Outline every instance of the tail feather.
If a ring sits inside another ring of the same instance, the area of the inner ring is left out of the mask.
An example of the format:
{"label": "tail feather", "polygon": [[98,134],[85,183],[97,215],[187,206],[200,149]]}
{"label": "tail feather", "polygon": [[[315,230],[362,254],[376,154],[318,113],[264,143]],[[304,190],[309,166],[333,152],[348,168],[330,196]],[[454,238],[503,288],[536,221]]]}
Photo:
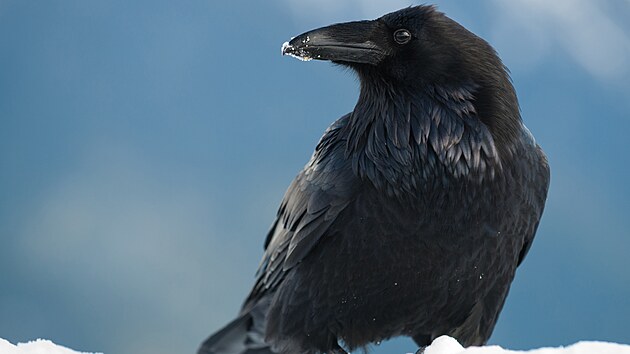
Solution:
{"label": "tail feather", "polygon": [[262,318],[259,318],[261,310],[255,308],[254,310],[243,314],[212,335],[203,342],[197,353],[198,354],[275,354],[264,341],[264,327]]}

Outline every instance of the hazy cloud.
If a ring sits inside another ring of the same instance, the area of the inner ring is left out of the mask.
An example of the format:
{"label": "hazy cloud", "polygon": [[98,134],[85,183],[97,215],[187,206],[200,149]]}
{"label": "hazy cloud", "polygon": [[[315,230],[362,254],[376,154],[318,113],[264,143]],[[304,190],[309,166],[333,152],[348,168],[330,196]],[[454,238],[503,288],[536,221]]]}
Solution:
{"label": "hazy cloud", "polygon": [[342,21],[377,18],[386,13],[411,5],[410,1],[402,0],[383,1],[381,0],[351,0],[347,1],[327,0],[282,0],[288,7],[296,18],[303,22],[325,24],[331,21]]}
{"label": "hazy cloud", "polygon": [[[515,53],[521,58],[529,56],[530,64],[538,64],[553,46],[558,46],[568,53],[574,60],[593,76],[602,80],[616,80],[627,74],[630,61],[630,38],[621,21],[615,18],[614,9],[606,6],[606,2],[596,2],[585,0],[559,0],[550,2],[541,0],[525,0],[505,1],[493,0],[496,7],[501,13],[494,25],[494,36],[501,45],[509,48],[513,58]],[[621,6],[625,5],[630,14],[630,2],[624,2]],[[523,63],[523,59],[514,59],[518,62]]]}
{"label": "hazy cloud", "polygon": [[[86,316],[109,314],[100,312],[90,314],[90,309],[100,301],[105,301],[115,314],[103,321],[118,321],[115,317],[132,310],[140,314],[133,323],[125,323],[125,328],[142,327],[132,330],[138,333],[132,338],[112,338],[113,342],[125,346],[117,348],[123,352],[133,352],[130,348],[151,348],[154,353],[169,353],[178,348],[186,347],[190,353],[210,328],[221,324],[222,318],[232,315],[240,299],[235,298],[233,306],[217,307],[218,303],[226,303],[225,292],[215,291],[218,285],[238,290],[239,260],[231,256],[236,253],[230,240],[214,231],[212,216],[212,201],[199,198],[195,190],[182,181],[172,181],[160,176],[160,169],[151,166],[141,157],[113,142],[108,142],[88,151],[83,162],[52,187],[48,195],[39,202],[20,235],[20,258],[29,259],[29,265],[37,278],[48,277],[60,286],[58,291],[80,298]],[[170,347],[152,348],[155,332],[172,339]],[[179,333],[187,328],[189,339]],[[211,307],[213,318],[204,315]],[[84,298],[95,291],[99,294],[91,298]]]}

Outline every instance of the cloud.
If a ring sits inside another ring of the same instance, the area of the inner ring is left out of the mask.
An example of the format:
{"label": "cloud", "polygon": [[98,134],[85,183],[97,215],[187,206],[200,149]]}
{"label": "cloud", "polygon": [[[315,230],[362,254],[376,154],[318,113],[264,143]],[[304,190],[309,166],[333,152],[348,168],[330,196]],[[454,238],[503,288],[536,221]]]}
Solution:
{"label": "cloud", "polygon": [[[551,49],[557,46],[570,55],[571,58],[597,79],[608,81],[615,81],[627,74],[630,61],[630,37],[620,20],[616,20],[612,8],[604,6],[606,2],[594,2],[586,0],[557,0],[552,2],[540,0],[522,0],[506,1],[494,0],[494,4],[500,13],[494,27],[494,35],[500,44],[509,48],[512,53],[511,57],[531,57],[528,64],[540,65],[542,60],[548,55]],[[523,63],[522,59],[515,59]]]}
{"label": "cloud", "polygon": [[381,0],[351,0],[347,1],[327,0],[282,0],[287,6],[297,20],[311,24],[317,24],[322,25],[330,23],[332,21],[344,21],[377,18],[384,14],[411,5],[410,1],[400,0],[383,1]]}
{"label": "cloud", "polygon": [[[108,141],[89,150],[83,160],[63,178],[52,186],[46,196],[39,201],[19,236],[18,258],[26,260],[32,279],[51,279],[59,288],[49,290],[74,299],[85,321],[98,321],[103,333],[116,327],[115,332],[122,337],[112,338],[112,345],[117,352],[133,352],[129,348],[151,348],[153,353],[168,353],[183,347],[191,353],[210,328],[221,324],[222,319],[232,316],[241,298],[226,301],[226,291],[217,291],[217,286],[244,292],[239,283],[242,277],[236,244],[217,233],[212,219],[214,202],[192,187],[172,176],[164,176],[165,167],[152,166],[132,150]],[[156,333],[165,338],[178,338],[170,341],[168,347],[153,337]],[[215,306],[232,301],[234,306]],[[124,337],[126,333],[136,333],[133,338]],[[177,176],[185,175],[185,171],[178,171]],[[122,325],[119,316],[127,318]]]}

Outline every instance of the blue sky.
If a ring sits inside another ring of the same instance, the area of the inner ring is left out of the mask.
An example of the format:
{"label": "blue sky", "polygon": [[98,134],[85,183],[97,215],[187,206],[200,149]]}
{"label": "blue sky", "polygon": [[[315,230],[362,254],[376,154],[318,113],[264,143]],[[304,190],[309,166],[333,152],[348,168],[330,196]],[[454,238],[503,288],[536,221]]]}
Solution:
{"label": "blue sky", "polygon": [[[377,17],[413,2],[391,1],[278,0],[265,2],[231,1],[16,1],[0,1],[0,281],[0,336],[13,342],[43,337],[76,349],[121,353],[192,353],[202,339],[234,316],[250,286],[262,252],[262,243],[286,187],[308,159],[324,128],[352,109],[358,95],[357,81],[353,74],[323,62],[302,62],[280,55],[280,45],[294,35],[335,22]],[[627,137],[630,125],[630,1],[510,1],[488,0],[476,2],[438,1],[439,9],[493,44],[510,69],[519,96],[524,120],[548,155],[552,169],[552,181],[547,208],[534,245],[518,274],[491,342],[518,349],[567,344],[582,339],[630,342],[630,201],[630,151]],[[411,341],[397,340],[374,348],[374,354],[413,351]]]}

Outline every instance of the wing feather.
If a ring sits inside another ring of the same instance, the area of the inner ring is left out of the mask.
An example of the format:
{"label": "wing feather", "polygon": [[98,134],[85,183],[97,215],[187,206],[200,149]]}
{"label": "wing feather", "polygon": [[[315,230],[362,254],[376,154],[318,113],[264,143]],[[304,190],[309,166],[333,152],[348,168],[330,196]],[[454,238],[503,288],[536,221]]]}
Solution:
{"label": "wing feather", "polygon": [[530,164],[523,170],[530,172],[525,175],[521,176],[525,185],[523,198],[522,210],[516,223],[524,236],[524,241],[518,259],[517,266],[520,266],[527,254],[533,242],[544,208],[550,180],[550,171],[547,159],[541,148],[536,144],[528,130],[525,130],[535,147],[530,150],[532,155],[530,159],[522,159],[523,163]]}
{"label": "wing feather", "polygon": [[283,278],[286,272],[302,261],[325,235],[340,214],[354,198],[359,188],[359,181],[352,171],[351,162],[344,157],[345,141],[339,139],[338,133],[347,121],[348,114],[329,127],[319,143],[310,161],[289,186],[281,204],[278,213],[265,242],[265,252],[258,270],[256,284],[246,303],[260,297],[271,289],[275,288]]}

